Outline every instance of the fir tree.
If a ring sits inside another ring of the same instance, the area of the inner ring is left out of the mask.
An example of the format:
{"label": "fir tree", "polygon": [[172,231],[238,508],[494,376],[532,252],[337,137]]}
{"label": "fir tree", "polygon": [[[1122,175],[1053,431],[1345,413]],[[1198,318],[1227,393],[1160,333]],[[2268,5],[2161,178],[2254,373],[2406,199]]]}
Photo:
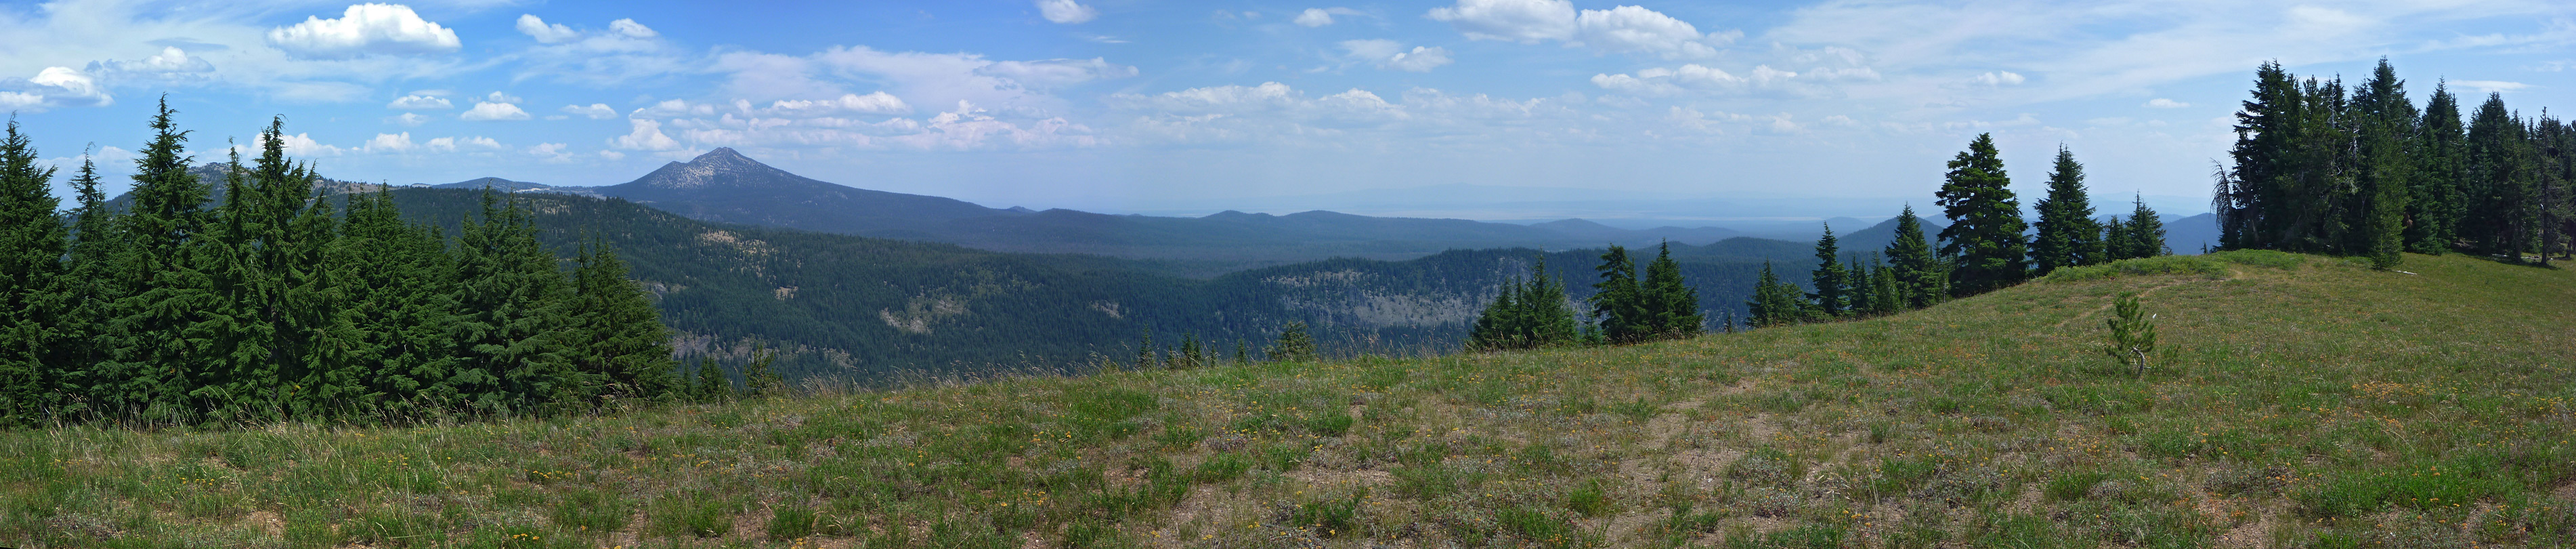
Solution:
{"label": "fir tree", "polygon": [[1315,342],[1307,332],[1307,325],[1300,321],[1287,324],[1266,353],[1271,360],[1281,362],[1299,362],[1312,360],[1316,358]]}
{"label": "fir tree", "polygon": [[1807,295],[1818,318],[1831,319],[1848,314],[1849,303],[1846,288],[1848,273],[1841,261],[1836,238],[1828,223],[1816,244],[1815,253],[1819,266],[1812,272],[1811,283],[1815,290]]}
{"label": "fir tree", "polygon": [[1652,320],[1650,326],[1653,333],[1662,337],[1683,338],[1695,337],[1704,331],[1705,316],[1701,313],[1697,291],[1683,280],[1679,264],[1671,258],[1668,240],[1660,245],[1656,259],[1648,265],[1642,286],[1644,309]]}
{"label": "fir tree", "polygon": [[695,370],[695,379],[690,392],[695,401],[703,403],[719,403],[731,400],[735,394],[732,382],[712,356],[701,358]]}
{"label": "fir tree", "polygon": [[349,287],[350,318],[359,328],[357,340],[351,344],[352,361],[371,366],[364,371],[365,395],[357,411],[394,419],[427,417],[456,404],[456,392],[447,382],[453,368],[453,326],[457,313],[453,266],[444,238],[429,227],[404,224],[388,191],[350,195],[342,235],[332,242],[331,261]]}
{"label": "fir tree", "polygon": [[1513,278],[1504,284],[1496,300],[1482,312],[1470,335],[1469,346],[1476,349],[1523,349],[1576,343],[1581,336],[1574,310],[1568,305],[1562,281],[1547,275],[1544,256],[1539,256],[1527,281]]}
{"label": "fir tree", "polygon": [[777,356],[777,350],[767,348],[765,344],[755,343],[750,361],[745,367],[743,373],[744,383],[742,394],[747,397],[765,397],[778,395],[786,387],[783,377],[772,367]]}
{"label": "fir tree", "polygon": [[1639,341],[1653,334],[1655,318],[1647,311],[1647,297],[1639,286],[1636,266],[1623,246],[1612,244],[1601,256],[1602,263],[1596,267],[1600,280],[1592,286],[1597,290],[1588,300],[1592,306],[1591,313],[1603,339],[1616,343],[1627,343]]}
{"label": "fir tree", "polygon": [[49,192],[54,169],[41,164],[41,158],[12,116],[0,141],[0,427],[34,425],[49,416],[59,401],[54,386],[60,381],[62,365],[46,363],[52,348],[65,343],[63,308],[68,303],[59,295],[65,290],[61,259],[67,248],[66,229],[55,213],[59,202]]}
{"label": "fir tree", "polygon": [[2101,240],[2102,228],[2097,220],[2084,183],[2084,168],[2061,143],[2048,183],[2047,195],[2035,205],[2039,218],[2030,250],[2034,276],[2043,275],[2058,268],[2097,264],[2105,261],[2104,245]]}
{"label": "fir tree", "polygon": [[1897,313],[1905,309],[1905,299],[1893,268],[1882,264],[1880,258],[1873,257],[1871,261],[1872,301],[1872,311],[1877,314],[1884,315]]}
{"label": "fir tree", "polygon": [[1803,319],[1810,307],[1801,296],[1802,291],[1794,285],[1783,282],[1776,275],[1768,261],[1756,283],[1754,295],[1745,303],[1748,310],[1748,325],[1756,328],[1780,326],[1795,323]]}
{"label": "fir tree", "polygon": [[2106,252],[2106,259],[2114,261],[2135,258],[2132,251],[2139,247],[2135,238],[2131,233],[2132,224],[2115,215],[2110,217],[2105,226],[2104,240]]}
{"label": "fir tree", "polygon": [[209,190],[189,172],[185,144],[189,132],[178,129],[165,97],[150,124],[155,135],[137,154],[129,213],[118,217],[116,234],[124,237],[110,271],[117,301],[109,312],[114,328],[101,341],[113,355],[97,367],[89,392],[97,396],[98,406],[109,413],[150,423],[169,423],[190,419],[190,381],[208,361],[204,348],[220,343],[187,331],[207,311],[219,310],[223,300],[210,290],[211,283],[196,263],[209,214],[203,209]]}
{"label": "fir tree", "polygon": [[81,166],[71,181],[77,205],[71,215],[72,240],[67,251],[60,295],[64,302],[61,340],[51,348],[46,360],[58,373],[49,389],[58,394],[59,417],[92,417],[100,411],[93,407],[100,395],[92,394],[92,387],[106,384],[98,375],[98,365],[109,360],[115,305],[123,295],[114,273],[116,260],[123,256],[120,245],[128,241],[116,230],[120,223],[101,190],[93,155],[84,150]]}
{"label": "fir tree", "polygon": [[2457,98],[2440,83],[2423,109],[2411,146],[2414,162],[2407,203],[2407,223],[2404,233],[2407,249],[2418,253],[2439,254],[2449,251],[2457,243],[2463,196],[2460,185],[2467,141]]}
{"label": "fir tree", "polygon": [[1936,258],[1917,217],[1908,204],[1897,219],[1896,235],[1884,252],[1896,284],[1893,294],[1900,299],[1903,308],[1923,308],[1939,302],[1947,296],[1945,263]]}
{"label": "fir tree", "polygon": [[496,195],[486,191],[480,219],[467,225],[458,245],[458,277],[457,366],[449,382],[459,393],[460,404],[475,413],[504,415],[537,411],[538,405],[573,389],[565,384],[568,368],[555,344],[565,325],[559,303],[563,300],[565,279],[555,266],[556,260],[537,243],[530,215],[513,200],[504,208]]}
{"label": "fir tree", "polygon": [[2469,212],[2463,218],[2462,234],[2481,253],[2500,256],[2517,263],[2531,247],[2538,219],[2533,192],[2532,146],[2524,121],[2507,109],[2498,93],[2491,93],[2472,119],[2467,138],[2467,154],[2463,172]]}
{"label": "fir tree", "polygon": [[1846,298],[1848,302],[1848,316],[1869,316],[1874,314],[1875,291],[1873,273],[1869,266],[1861,262],[1855,254],[1844,262],[1844,269],[1847,274]]}
{"label": "fir tree", "polygon": [[1941,232],[1943,256],[1956,259],[1950,279],[1951,293],[1961,297],[2006,287],[2027,278],[2025,227],[2018,203],[2009,187],[2010,181],[1989,134],[1981,134],[1949,163],[1944,185],[1937,195],[1951,224]]}
{"label": "fir tree", "polygon": [[[649,292],[628,277],[628,267],[605,241],[595,240],[581,248],[573,276],[572,318],[576,324],[566,352],[583,383],[587,384],[586,394],[609,397],[652,398],[670,390],[677,382],[677,367],[670,344],[670,330],[661,323]],[[754,372],[746,370],[747,383],[766,383]],[[765,369],[763,361],[774,357],[774,351],[754,362]]]}
{"label": "fir tree", "polygon": [[2388,60],[2382,57],[2369,80],[2363,83],[2353,101],[2359,133],[2358,198],[2364,203],[2351,211],[2357,220],[2349,222],[2359,228],[2347,248],[2370,257],[2375,267],[2382,270],[2393,269],[2402,259],[2408,198],[2412,191],[2416,161],[2411,155],[2419,116]]}

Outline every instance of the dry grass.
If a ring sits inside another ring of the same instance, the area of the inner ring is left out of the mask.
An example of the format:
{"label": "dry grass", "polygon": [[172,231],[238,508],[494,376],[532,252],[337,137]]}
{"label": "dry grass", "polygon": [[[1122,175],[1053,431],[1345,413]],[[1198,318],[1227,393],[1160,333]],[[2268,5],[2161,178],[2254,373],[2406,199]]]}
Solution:
{"label": "dry grass", "polygon": [[[1644,346],[1005,380],[875,393],[838,393],[609,415],[396,429],[289,425],[251,431],[142,433],[82,428],[0,434],[0,542],[31,547],[1449,547],[1453,546],[1978,547],[2558,547],[2576,543],[2576,359],[2576,280],[2569,273],[2451,257],[2408,256],[2411,277],[2328,258],[2253,259],[2211,276],[2198,266],[2040,282],[1890,318],[1774,329]],[[2165,346],[2143,380],[2099,354],[2103,306],[2118,292],[2149,288]]]}

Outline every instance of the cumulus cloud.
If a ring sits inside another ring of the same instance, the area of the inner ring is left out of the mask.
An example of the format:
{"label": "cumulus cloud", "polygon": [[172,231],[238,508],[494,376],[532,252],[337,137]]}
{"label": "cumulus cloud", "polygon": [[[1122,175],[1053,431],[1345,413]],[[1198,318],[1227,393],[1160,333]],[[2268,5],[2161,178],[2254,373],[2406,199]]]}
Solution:
{"label": "cumulus cloud", "polygon": [[1035,0],[1035,4],[1040,10],[1043,17],[1049,21],[1060,24],[1077,24],[1087,22],[1096,18],[1098,14],[1094,8],[1081,4],[1074,0]]}
{"label": "cumulus cloud", "polygon": [[386,123],[396,124],[409,127],[416,127],[428,121],[430,118],[414,113],[404,113],[402,114],[384,119]]}
{"label": "cumulus cloud", "polygon": [[1306,27],[1319,27],[1335,24],[1334,15],[1350,16],[1365,15],[1361,11],[1349,8],[1339,7],[1331,7],[1329,8],[1308,8],[1292,19],[1292,23]]}
{"label": "cumulus cloud", "polygon": [[1720,47],[1741,36],[1740,31],[1701,33],[1694,25],[1641,6],[1620,6],[1605,10],[1577,10],[1569,0],[1457,0],[1455,5],[1431,9],[1426,15],[1431,19],[1448,23],[1471,39],[1525,42],[1560,41],[1570,47],[1583,46],[1600,53],[1629,53],[1652,54],[1668,58],[1712,57]]}
{"label": "cumulus cloud", "polygon": [[407,131],[396,134],[379,134],[360,147],[361,150],[372,153],[406,153],[418,148]]}
{"label": "cumulus cloud", "polygon": [[601,103],[595,103],[587,106],[579,105],[566,105],[559,110],[568,114],[582,116],[597,120],[611,119],[617,117],[617,110]]}
{"label": "cumulus cloud", "polygon": [[845,94],[839,98],[822,100],[782,100],[774,102],[768,110],[769,114],[796,116],[814,116],[845,113],[856,114],[899,114],[911,111],[911,107],[895,96],[881,92],[874,92],[867,95]]}
{"label": "cumulus cloud", "polygon": [[579,34],[567,25],[546,23],[540,18],[531,14],[523,14],[516,22],[516,29],[543,44],[553,44],[566,42],[579,38]]}
{"label": "cumulus cloud", "polygon": [[2182,108],[2191,106],[2187,103],[2181,102],[2165,98],[2155,98],[2143,104],[2143,106],[2151,108]]}
{"label": "cumulus cloud", "polygon": [[1372,63],[1380,69],[1397,70],[1412,72],[1427,72],[1432,69],[1452,62],[1449,51],[1439,47],[1415,47],[1408,51],[1398,42],[1382,39],[1345,40],[1339,44],[1348,59]]}
{"label": "cumulus cloud", "polygon": [[385,106],[390,109],[411,110],[448,109],[453,108],[453,104],[446,98],[421,95],[407,95],[390,102]]}
{"label": "cumulus cloud", "polygon": [[629,18],[613,20],[610,24],[610,30],[624,37],[642,39],[659,37],[657,32]]}
{"label": "cumulus cloud", "polygon": [[479,150],[484,151],[499,150],[504,148],[497,140],[480,136],[466,138],[444,137],[435,138],[428,141],[423,145],[424,149],[430,152],[455,152],[461,150]]}
{"label": "cumulus cloud", "polygon": [[1760,90],[1786,90],[1794,93],[1810,91],[1813,82],[1852,78],[1855,74],[1842,71],[1833,71],[1823,75],[1811,74],[1803,76],[1797,72],[1775,69],[1766,65],[1758,65],[1741,76],[1718,68],[1694,64],[1686,64],[1675,68],[1649,68],[1630,74],[1597,74],[1590,79],[1593,84],[1606,90],[1645,96],[1668,96],[1687,92],[1710,93],[1740,92]]}
{"label": "cumulus cloud", "polygon": [[631,129],[630,134],[611,138],[607,141],[610,147],[621,149],[651,151],[667,151],[681,148],[680,143],[661,131],[662,125],[660,121],[649,119],[637,118],[630,119]]}
{"label": "cumulus cloud", "polygon": [[272,29],[265,35],[269,44],[296,56],[308,58],[345,58],[371,54],[425,54],[451,52],[462,46],[454,31],[423,19],[409,7],[403,5],[370,3],[347,6],[341,18],[327,19],[311,16],[301,23]]}
{"label": "cumulus cloud", "polygon": [[693,103],[679,99],[672,99],[657,103],[653,105],[635,110],[631,115],[638,118],[663,118],[689,116],[710,116],[716,114],[714,105],[703,103]]}
{"label": "cumulus cloud", "polygon": [[48,67],[41,70],[32,78],[0,78],[0,108],[15,110],[42,111],[50,108],[76,106],[108,106],[113,104],[113,98],[95,77],[88,73],[68,67]]}
{"label": "cumulus cloud", "polygon": [[190,55],[180,48],[165,46],[159,54],[137,60],[104,60],[90,63],[84,72],[99,76],[100,79],[112,82],[192,82],[208,80],[215,70],[214,66],[204,58]]}
{"label": "cumulus cloud", "polygon": [[507,103],[514,104],[524,102],[521,98],[504,93],[500,91],[495,91],[487,94],[482,101],[496,103]]}
{"label": "cumulus cloud", "polygon": [[475,106],[459,116],[461,120],[476,121],[527,120],[531,116],[519,107],[511,103],[478,102]]}
{"label": "cumulus cloud", "polygon": [[2022,75],[2008,71],[1986,72],[1972,79],[1974,83],[1987,86],[2004,86],[2019,85],[2026,82],[2026,78]]}
{"label": "cumulus cloud", "polygon": [[[337,156],[354,151],[350,149],[324,144],[312,138],[306,133],[280,136],[282,148],[290,155],[300,157],[322,157]],[[246,153],[254,154],[266,144],[265,136],[254,136],[249,143],[240,145]]]}

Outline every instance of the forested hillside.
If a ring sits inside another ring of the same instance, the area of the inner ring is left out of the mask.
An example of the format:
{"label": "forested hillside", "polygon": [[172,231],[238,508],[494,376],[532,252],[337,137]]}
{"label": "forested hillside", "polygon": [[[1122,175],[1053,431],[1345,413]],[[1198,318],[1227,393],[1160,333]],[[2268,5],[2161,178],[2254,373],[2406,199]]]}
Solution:
{"label": "forested hillside", "polygon": [[[1426,354],[1455,350],[1480,306],[1508,275],[1523,273],[1539,251],[1530,249],[1458,250],[1407,261],[1339,259],[1249,270],[1204,280],[1161,273],[1153,264],[1094,256],[996,253],[950,245],[699,222],[628,201],[543,193],[511,195],[533,213],[541,241],[567,252],[588,236],[613,244],[655,294],[666,322],[682,334],[677,348],[683,357],[713,355],[738,365],[757,342],[771,342],[783,352],[778,367],[790,377],[823,376],[869,382],[910,374],[959,375],[1018,369],[1057,371],[1077,368],[1097,357],[1131,358],[1147,332],[1164,348],[1194,338],[1230,357],[1239,341],[1256,356],[1291,321],[1309,324],[1327,356],[1366,352]],[[1763,259],[1780,252],[1783,265],[1814,263],[1801,244],[1734,238],[1708,247],[1675,246],[1686,278],[1701,289],[1702,304],[1712,319],[1735,316]],[[453,228],[478,206],[480,191],[406,188],[392,191],[406,217]],[[1547,252],[1549,264],[1588,295],[1589,266],[1599,250]]]}

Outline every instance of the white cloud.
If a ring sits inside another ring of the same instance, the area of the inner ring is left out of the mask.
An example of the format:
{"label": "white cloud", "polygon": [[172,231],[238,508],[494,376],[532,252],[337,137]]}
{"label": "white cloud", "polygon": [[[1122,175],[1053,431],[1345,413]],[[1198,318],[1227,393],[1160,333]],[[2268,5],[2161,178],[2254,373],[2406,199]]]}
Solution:
{"label": "white cloud", "polygon": [[567,150],[569,145],[561,143],[540,143],[526,148],[522,151],[530,155],[540,157],[541,161],[549,163],[569,163],[572,159],[572,155]]}
{"label": "white cloud", "polygon": [[610,24],[611,31],[629,38],[643,39],[659,37],[657,32],[637,22],[630,18],[614,20]]}
{"label": "white cloud", "polygon": [[1741,32],[1704,34],[1689,23],[1641,6],[1619,6],[1606,10],[1577,10],[1569,0],[1457,0],[1453,6],[1434,8],[1426,14],[1430,19],[1447,22],[1470,39],[1536,43],[1549,40],[1562,41],[1568,46],[1587,46],[1599,53],[1649,53],[1671,59],[1715,56],[1717,47],[1731,43]]}
{"label": "white cloud", "polygon": [[110,59],[90,63],[86,72],[98,75],[109,81],[203,81],[216,69],[211,63],[202,57],[192,56],[179,47],[164,47],[159,54],[138,60],[128,61]]}
{"label": "white cloud", "polygon": [[416,127],[428,121],[430,118],[414,113],[405,113],[384,119],[385,122],[410,127]]}
{"label": "white cloud", "polygon": [[1097,57],[1090,59],[1054,59],[1030,61],[998,61],[977,70],[982,74],[1005,78],[1024,86],[1040,89],[1050,89],[1097,80],[1132,77],[1139,73],[1137,67],[1113,64]]}
{"label": "white cloud", "polygon": [[[1830,71],[1822,76],[1775,69],[1767,65],[1758,65],[1742,76],[1721,69],[1695,64],[1686,64],[1675,68],[1648,68],[1633,74],[1597,74],[1590,79],[1593,84],[1607,90],[1646,96],[1678,95],[1684,92],[1725,93],[1764,90],[1777,90],[1792,93],[1815,93],[1816,82],[1855,78],[1855,73],[1850,71]],[[1858,74],[1875,76],[1862,68]]]}
{"label": "white cloud", "polygon": [[611,147],[630,150],[657,151],[667,151],[681,148],[681,144],[661,131],[662,125],[660,121],[650,119],[636,118],[630,120],[632,130],[629,135],[611,138],[608,142]]}
{"label": "white cloud", "polygon": [[514,104],[487,102],[478,102],[475,106],[459,116],[461,120],[476,121],[524,120],[531,118],[529,114]]}
{"label": "white cloud", "polygon": [[[283,149],[290,155],[300,157],[320,157],[339,156],[353,150],[324,144],[312,139],[307,132],[281,136]],[[255,151],[265,146],[265,137],[255,135],[248,144],[241,145],[250,151]]]}
{"label": "white cloud", "polygon": [[1534,43],[1543,40],[1571,40],[1576,26],[1577,13],[1570,0],[1458,0],[1454,6],[1433,9],[1426,14],[1431,19],[1450,23],[1471,39],[1501,40]]}
{"label": "white cloud", "polygon": [[296,56],[310,58],[345,58],[368,54],[416,54],[443,53],[457,50],[462,46],[454,31],[423,19],[407,5],[370,3],[349,5],[339,19],[324,19],[314,16],[301,23],[272,29],[265,35],[269,44]]}
{"label": "white cloud", "polygon": [[772,114],[796,116],[812,116],[843,113],[866,114],[899,114],[911,111],[911,107],[895,96],[881,92],[874,92],[867,95],[845,94],[837,99],[815,100],[777,100],[767,111]]}
{"label": "white cloud", "polygon": [[710,116],[715,114],[714,105],[702,103],[692,103],[679,99],[672,99],[660,102],[652,106],[640,108],[632,112],[631,116],[639,118],[663,118],[689,116]]}
{"label": "white cloud", "polygon": [[524,14],[516,21],[516,29],[543,44],[554,44],[570,41],[579,37],[579,33],[564,24],[548,24],[538,17],[531,14]]}
{"label": "white cloud", "polygon": [[2517,91],[2531,87],[2529,84],[2505,81],[2481,80],[2449,80],[2448,84],[2458,87],[2471,89],[2488,93],[2511,92]]}
{"label": "white cloud", "polygon": [[444,98],[420,95],[406,95],[387,104],[386,108],[391,109],[412,110],[445,109],[453,108],[453,104],[448,100]]}
{"label": "white cloud", "polygon": [[432,139],[425,143],[424,148],[431,152],[454,152],[460,150],[499,150],[504,148],[497,140],[480,136],[466,138],[442,137]]}
{"label": "white cloud", "polygon": [[1330,7],[1328,8],[1308,8],[1304,10],[1291,21],[1295,24],[1311,28],[1335,24],[1334,15],[1353,16],[1366,15],[1366,13],[1355,9],[1340,7]]}
{"label": "white cloud", "polygon": [[623,153],[611,150],[602,150],[597,152],[601,158],[613,161],[623,159],[626,155]]}
{"label": "white cloud", "polygon": [[597,120],[611,119],[617,117],[617,110],[601,103],[595,103],[587,106],[577,105],[567,105],[559,110],[565,113],[582,116]]}
{"label": "white cloud", "polygon": [[1988,86],[2006,86],[2019,85],[2026,82],[2026,78],[2022,75],[2008,71],[1984,72],[1971,80],[1978,84]]}
{"label": "white cloud", "polygon": [[89,106],[108,106],[113,104],[113,99],[92,75],[69,67],[55,67],[42,68],[34,78],[21,80],[15,79],[0,80],[0,87],[19,88],[3,101],[15,108],[38,110],[48,107],[73,106],[72,100],[86,100]]}
{"label": "white cloud", "polygon": [[[402,153],[411,151],[417,148],[407,131],[396,134],[379,134],[360,147],[361,150],[372,153]],[[294,143],[290,138],[289,144]]]}
{"label": "white cloud", "polygon": [[1094,8],[1079,3],[1074,0],[1035,0],[1035,4],[1040,10],[1043,17],[1051,22],[1062,24],[1077,24],[1087,22],[1096,18],[1098,14]]}
{"label": "white cloud", "polygon": [[523,100],[519,97],[506,94],[500,91],[489,92],[482,101],[494,103],[505,103],[514,104],[523,102]]}
{"label": "white cloud", "polygon": [[1338,45],[1345,51],[1345,57],[1355,61],[1373,63],[1377,68],[1413,72],[1427,72],[1434,68],[1451,62],[1450,52],[1442,47],[1415,47],[1408,51],[1398,42],[1382,39],[1345,40]]}
{"label": "white cloud", "polygon": [[2151,108],[2179,108],[2190,107],[2189,103],[2180,102],[2165,98],[2155,98],[2143,104],[2143,106]]}

